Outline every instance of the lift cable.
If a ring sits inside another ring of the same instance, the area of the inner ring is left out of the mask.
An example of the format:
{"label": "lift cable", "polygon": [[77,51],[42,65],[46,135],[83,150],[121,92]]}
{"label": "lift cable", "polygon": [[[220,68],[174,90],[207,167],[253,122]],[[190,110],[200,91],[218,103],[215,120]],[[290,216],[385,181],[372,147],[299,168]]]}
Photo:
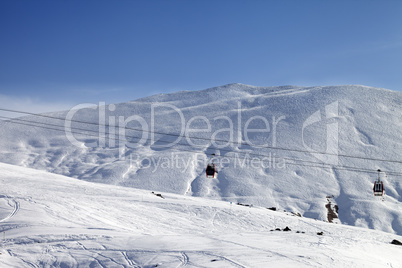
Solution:
{"label": "lift cable", "polygon": [[[286,164],[301,166],[313,167],[320,168],[334,168],[340,170],[345,170],[358,172],[371,173],[378,173],[375,171],[368,169],[345,166],[333,165],[324,163],[320,163],[312,161],[290,158],[281,158],[290,161],[294,161],[297,163],[291,162],[286,162]],[[0,116],[0,118],[9,119],[6,122],[29,126],[37,127],[45,129],[58,131],[65,132],[65,129],[59,129],[63,126],[58,125],[40,122],[34,122],[26,120],[19,118],[11,118],[3,116]],[[99,133],[93,130],[71,127],[71,133],[90,137],[99,138]],[[253,156],[260,160],[262,159],[260,158],[273,157],[269,155],[258,154],[249,152],[242,152],[220,148],[219,150],[229,152],[244,154],[247,156]],[[192,150],[180,148],[169,148],[172,150],[181,152],[182,151],[194,153],[200,153],[216,157],[216,154],[208,154],[204,151],[196,150],[192,149]],[[402,176],[402,173],[397,172],[393,171],[384,171],[388,174],[394,176]],[[115,137],[114,138],[108,137],[108,138],[113,140],[120,141],[120,139]],[[158,142],[167,143],[172,143],[169,141],[158,140]],[[188,144],[177,143],[178,145],[187,146],[191,146]],[[232,158],[237,157],[229,155],[224,157]],[[134,136],[127,136],[130,138],[141,138]],[[302,164],[296,162],[308,163],[310,164]],[[86,132],[78,132],[75,130],[84,131]],[[106,134],[105,136],[100,138],[107,138]],[[92,131],[94,134],[87,133]],[[35,125],[37,124],[43,124],[41,125]],[[59,128],[53,128],[58,126]]]}
{"label": "lift cable", "polygon": [[[402,164],[402,161],[398,160],[384,159],[372,158],[368,157],[354,156],[344,154],[340,154],[324,152],[313,152],[306,150],[285,148],[281,147],[267,146],[258,146],[259,149],[269,149],[287,151],[304,153],[326,155],[330,155],[339,157],[352,158],[364,160],[376,161],[383,162],[397,163]],[[238,142],[226,140],[216,139],[203,138],[201,137],[187,136],[179,134],[169,133],[147,130],[139,129],[137,128],[125,127],[125,129],[135,131],[144,132],[161,135],[177,137],[178,138],[185,138],[189,139],[202,140],[210,142],[220,142],[228,144],[250,146],[247,142]],[[0,111],[3,111],[17,113],[30,115],[40,117],[73,122],[82,124],[98,126],[99,127],[112,127],[108,124],[103,124],[92,122],[83,121],[77,120],[70,120],[63,118],[56,117],[48,115],[21,111],[15,110],[10,109],[0,108]]]}

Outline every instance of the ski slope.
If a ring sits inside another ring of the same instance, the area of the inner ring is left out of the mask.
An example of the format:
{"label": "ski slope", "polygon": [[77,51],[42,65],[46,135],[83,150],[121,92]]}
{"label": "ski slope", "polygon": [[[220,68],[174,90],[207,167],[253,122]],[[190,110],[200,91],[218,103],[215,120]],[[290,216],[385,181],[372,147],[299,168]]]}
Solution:
{"label": "ski slope", "polygon": [[[293,86],[271,87],[257,87],[240,84],[232,84],[199,91],[187,91],[157,95],[125,103],[106,105],[102,102],[91,108],[76,107],[77,111],[47,113],[51,117],[23,116],[20,123],[0,121],[0,162],[42,170],[86,181],[181,195],[265,207],[274,207],[314,219],[327,221],[327,196],[339,207],[339,221],[343,224],[367,228],[402,235],[402,186],[401,182],[402,122],[402,93],[393,91],[362,86],[297,87]],[[383,179],[386,193],[384,202],[373,196],[372,189],[377,169],[388,171],[388,176]],[[219,173],[217,179],[205,179],[205,167],[214,157]],[[41,123],[40,127],[28,125]]]}
{"label": "ski slope", "polygon": [[[0,225],[4,232],[1,242],[0,267],[395,267],[402,267],[402,247],[389,244],[394,238],[402,242],[402,237],[384,232],[314,220],[279,211],[272,211],[263,207],[246,207],[227,202],[160,192],[156,192],[102,184],[97,184],[40,171],[6,164],[0,164],[1,195],[0,200]],[[290,231],[275,231],[289,227]]]}

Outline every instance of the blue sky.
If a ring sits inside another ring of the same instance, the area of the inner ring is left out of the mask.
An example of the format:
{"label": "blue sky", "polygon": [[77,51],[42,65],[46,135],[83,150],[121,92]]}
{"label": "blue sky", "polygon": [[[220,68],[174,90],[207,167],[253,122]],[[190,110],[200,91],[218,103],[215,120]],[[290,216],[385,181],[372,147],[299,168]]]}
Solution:
{"label": "blue sky", "polygon": [[190,1],[104,1],[100,0],[70,1],[44,1],[2,0],[0,4],[0,106],[47,107],[54,109],[86,102],[123,102],[158,93],[166,93],[181,90],[197,90],[230,83],[241,83],[259,86],[294,85],[308,86],[323,85],[359,84],[402,91],[402,1],[349,0],[345,1],[315,0],[279,1],[194,0]]}

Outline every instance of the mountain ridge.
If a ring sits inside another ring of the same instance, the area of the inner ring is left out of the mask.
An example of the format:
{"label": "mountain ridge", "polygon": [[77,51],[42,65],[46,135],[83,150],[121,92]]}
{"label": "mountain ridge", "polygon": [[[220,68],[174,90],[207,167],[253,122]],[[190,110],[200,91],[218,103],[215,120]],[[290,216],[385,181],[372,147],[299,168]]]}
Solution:
{"label": "mountain ridge", "polygon": [[[31,122],[59,124],[62,131],[53,131],[34,127],[1,122],[0,161],[39,169],[91,181],[144,189],[266,206],[275,206],[309,217],[326,220],[325,196],[332,195],[339,206],[339,218],[342,223],[402,234],[402,217],[397,208],[402,200],[402,190],[398,178],[390,174],[385,184],[387,194],[385,203],[379,203],[372,195],[372,184],[376,177],[375,170],[380,169],[397,174],[401,164],[374,161],[369,158],[400,160],[402,126],[400,119],[402,103],[402,93],[363,86],[285,87],[254,87],[236,83],[199,91],[191,91],[152,96],[131,102],[81,109],[75,112],[68,111],[54,113],[55,117],[65,118],[71,112],[73,120],[92,122],[97,124],[87,126],[76,122],[70,123],[74,130],[66,131],[64,121],[59,122],[50,118],[27,117]],[[213,158],[214,153],[219,171],[217,179],[205,179],[205,165]],[[334,159],[334,155],[348,155],[368,158],[360,159],[341,157]],[[364,172],[357,172],[341,167],[354,167]],[[327,152],[324,158],[313,152]],[[385,209],[385,214],[375,215],[381,208]],[[66,138],[70,133],[76,145]],[[383,223],[381,217],[394,219]],[[87,129],[89,131],[77,131],[74,127]],[[283,147],[291,151],[274,149]]]}

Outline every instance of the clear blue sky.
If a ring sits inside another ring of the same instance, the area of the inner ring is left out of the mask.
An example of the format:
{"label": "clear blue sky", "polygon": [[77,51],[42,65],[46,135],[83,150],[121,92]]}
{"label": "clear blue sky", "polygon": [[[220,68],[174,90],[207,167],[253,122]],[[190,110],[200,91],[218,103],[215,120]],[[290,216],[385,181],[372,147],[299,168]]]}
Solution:
{"label": "clear blue sky", "polygon": [[303,86],[324,85],[359,84],[402,91],[402,1],[382,0],[350,0],[344,1],[316,0],[276,1],[196,0],[130,1],[74,0],[44,1],[2,0],[0,6],[0,106],[20,101],[37,105],[76,104],[86,102],[122,102],[158,93],[164,93],[182,90],[196,90],[235,82],[258,86],[299,85]]}

